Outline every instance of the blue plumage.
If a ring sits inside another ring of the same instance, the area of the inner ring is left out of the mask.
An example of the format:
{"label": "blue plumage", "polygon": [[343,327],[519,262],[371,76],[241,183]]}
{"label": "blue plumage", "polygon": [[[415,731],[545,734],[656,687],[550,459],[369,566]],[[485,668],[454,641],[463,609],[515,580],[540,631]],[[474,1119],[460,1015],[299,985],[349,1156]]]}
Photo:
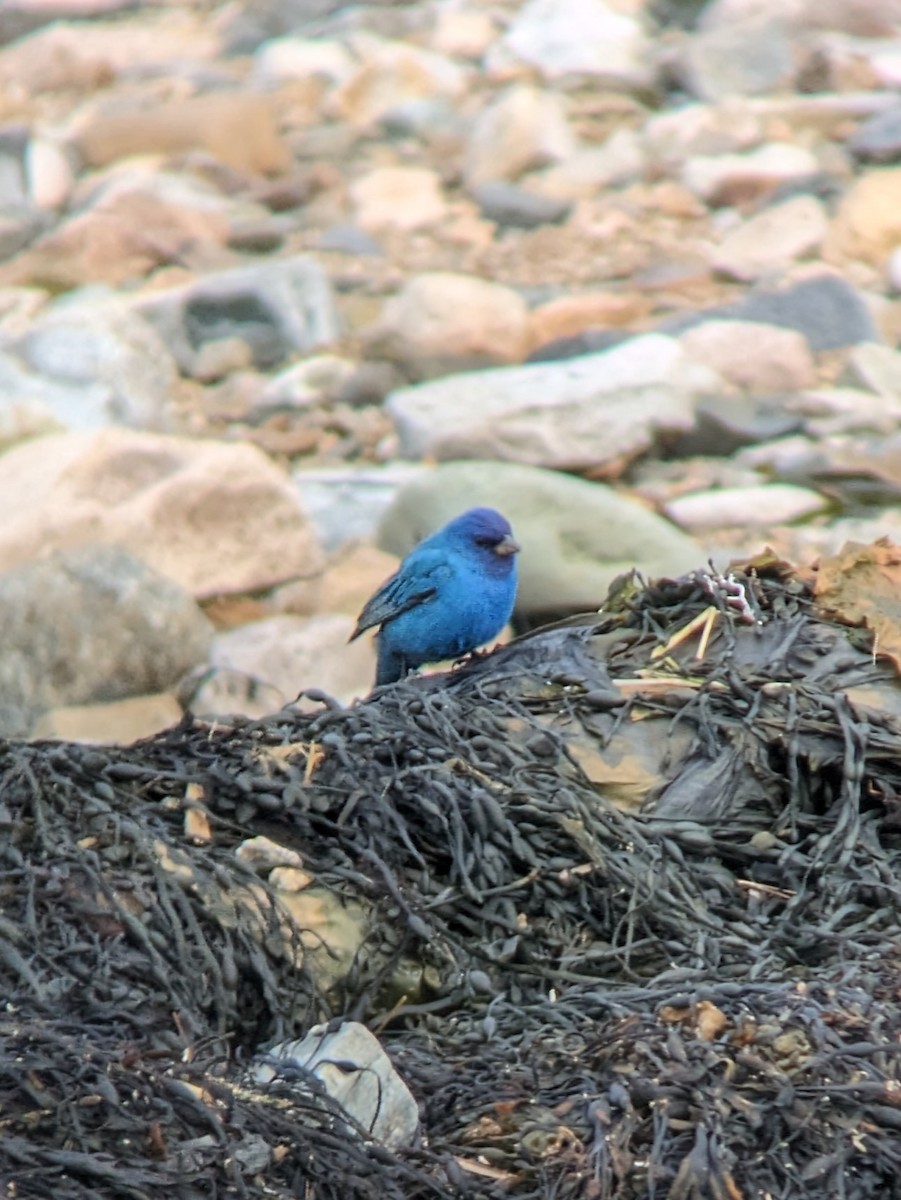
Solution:
{"label": "blue plumage", "polygon": [[350,641],[367,629],[379,626],[376,686],[392,683],[423,663],[459,658],[498,635],[508,621],[513,609],[517,585],[516,554],[519,550],[507,519],[491,508],[474,508],[461,515],[421,542],[402,562],[399,569],[366,603]]}

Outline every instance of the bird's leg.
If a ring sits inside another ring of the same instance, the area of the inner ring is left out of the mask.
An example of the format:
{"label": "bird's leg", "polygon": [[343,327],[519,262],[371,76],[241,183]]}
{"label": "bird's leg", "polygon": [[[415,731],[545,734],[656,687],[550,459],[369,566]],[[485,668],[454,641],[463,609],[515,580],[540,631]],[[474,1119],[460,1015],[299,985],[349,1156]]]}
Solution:
{"label": "bird's leg", "polygon": [[488,656],[492,651],[487,649],[483,650],[473,649],[466,654],[454,660],[451,668],[455,670],[462,669],[475,663]]}

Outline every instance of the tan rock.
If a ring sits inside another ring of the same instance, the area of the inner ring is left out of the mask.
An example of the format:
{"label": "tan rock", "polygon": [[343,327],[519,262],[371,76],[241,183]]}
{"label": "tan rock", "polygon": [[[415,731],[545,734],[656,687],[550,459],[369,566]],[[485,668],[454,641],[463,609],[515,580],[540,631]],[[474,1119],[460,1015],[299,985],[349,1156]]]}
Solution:
{"label": "tan rock", "polygon": [[181,583],[198,598],[264,590],[293,579],[316,576],[322,568],[322,553],[285,474],[260,451],[250,445],[167,437],[122,430],[106,430],[97,434],[58,434],[29,441],[0,456],[0,507],[7,515],[0,531],[0,570],[58,550],[98,542],[123,545],[161,573]]}
{"label": "tan rock", "polygon": [[359,543],[350,547],[329,564],[322,577],[319,595],[319,608],[324,613],[338,613],[356,616],[369,598],[386,579],[397,569],[398,561],[396,557],[365,543]]}
{"label": "tan rock", "polygon": [[127,745],[141,738],[148,737],[174,725],[182,718],[183,711],[175,697],[167,692],[150,695],[132,697],[111,703],[63,707],[49,711],[38,720],[31,734],[33,740],[48,739],[106,744]]}
{"label": "tan rock", "polygon": [[901,242],[901,168],[877,168],[863,174],[851,185],[842,199],[825,242],[824,255],[828,261],[839,262],[848,259],[859,259],[878,267],[884,266],[891,253]]}
{"label": "tan rock", "polygon": [[400,293],[387,302],[369,338],[373,351],[404,366],[414,378],[428,378],[445,373],[520,361],[530,349],[530,329],[527,305],[518,293],[509,288],[474,277],[446,272],[423,273],[410,280]]}
{"label": "tan rock", "polygon": [[824,205],[814,196],[800,195],[765,210],[744,222],[725,237],[713,255],[712,263],[715,269],[736,279],[748,281],[785,268],[792,260],[806,256],[818,249],[828,230],[828,218]]}
{"label": "tan rock", "polygon": [[468,186],[473,187],[481,183],[516,179],[526,171],[565,159],[576,151],[576,139],[568,124],[563,102],[558,95],[528,85],[515,85],[503,93],[487,107],[476,121],[466,152],[464,172]]}
{"label": "tan rock", "polygon": [[539,346],[560,338],[570,337],[589,329],[612,327],[627,327],[649,314],[650,304],[646,297],[626,293],[595,292],[579,295],[563,296],[531,310],[532,345]]}
{"label": "tan rock", "polygon": [[219,39],[208,23],[173,8],[143,21],[132,16],[128,21],[56,22],[4,48],[0,54],[0,81],[9,86],[21,85],[32,94],[45,91],[93,89],[104,86],[123,72],[193,59],[202,61],[212,59],[219,50]]}
{"label": "tan rock", "polygon": [[80,151],[91,166],[102,166],[123,157],[144,153],[175,154],[197,149],[206,150],[224,164],[250,174],[274,174],[286,172],[293,161],[289,149],[278,130],[273,104],[269,97],[241,91],[215,93],[159,104],[150,109],[126,112],[97,113],[89,117],[81,129],[78,140]]}
{"label": "tan rock", "polygon": [[388,228],[412,230],[436,224],[446,218],[447,210],[438,173],[425,168],[411,167],[383,167],[368,173],[355,182],[350,190],[357,222],[365,231],[376,232]]}
{"label": "tan rock", "polygon": [[322,689],[345,704],[370,692],[375,672],[375,656],[370,637],[351,643],[347,642],[356,622],[354,616],[332,615],[304,618],[285,615],[270,618],[217,635],[209,658],[214,671],[192,696],[190,706],[197,715],[209,717],[242,714],[255,717],[271,713],[293,701],[303,688]]}
{"label": "tan rock", "polygon": [[497,36],[497,29],[490,13],[474,8],[455,7],[440,9],[432,37],[432,47],[436,52],[456,58],[480,59]]}
{"label": "tan rock", "polygon": [[405,43],[385,40],[369,34],[358,34],[351,42],[361,64],[353,76],[334,94],[335,114],[360,129],[370,126],[393,109],[409,101],[433,97],[457,98],[464,93],[467,72],[450,59]]}
{"label": "tan rock", "polygon": [[211,200],[206,206],[186,192],[180,196],[148,178],[112,187],[92,208],[69,217],[4,266],[0,266],[0,285],[40,285],[56,290],[80,286],[88,280],[116,285],[142,277],[159,265],[182,259],[188,250],[200,245],[222,246],[228,238],[230,224],[225,214],[227,205]]}
{"label": "tan rock", "polygon": [[752,322],[725,320],[706,321],[682,334],[679,340],[686,353],[694,360],[712,369],[737,387],[756,393],[791,391],[814,386],[816,379],[816,368],[807,340],[798,331]]}
{"label": "tan rock", "polygon": [[60,146],[46,138],[35,137],[30,140],[26,149],[25,163],[29,194],[36,206],[44,210],[54,210],[60,208],[69,198],[74,182],[74,173],[67,156]]}

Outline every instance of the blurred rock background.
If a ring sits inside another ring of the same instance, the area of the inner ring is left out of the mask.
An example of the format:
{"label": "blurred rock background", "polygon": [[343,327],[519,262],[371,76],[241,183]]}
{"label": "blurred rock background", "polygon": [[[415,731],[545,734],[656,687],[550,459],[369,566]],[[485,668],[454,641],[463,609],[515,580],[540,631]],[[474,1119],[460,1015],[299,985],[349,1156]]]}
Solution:
{"label": "blurred rock background", "polygon": [[520,625],[600,605],[609,582],[625,569],[668,575],[769,546],[796,560],[883,535],[901,537],[901,1],[889,0],[418,0],[346,5],[327,0],[8,0],[0,9],[0,671],[0,734],[128,740],[173,722],[187,703],[200,715],[263,714],[316,687],[348,701],[371,685],[372,647],[345,642],[360,604],[415,541],[462,508],[485,501],[507,512],[524,547]]}

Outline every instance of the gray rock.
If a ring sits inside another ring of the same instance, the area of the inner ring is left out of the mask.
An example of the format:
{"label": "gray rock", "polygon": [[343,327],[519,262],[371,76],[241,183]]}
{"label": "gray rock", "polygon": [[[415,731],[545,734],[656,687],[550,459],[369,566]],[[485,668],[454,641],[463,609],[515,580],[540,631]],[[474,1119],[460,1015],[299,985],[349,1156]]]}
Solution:
{"label": "gray rock", "polygon": [[[114,425],[153,430],[164,429],[177,375],[173,360],[160,336],[141,316],[117,300],[83,299],[76,294],[49,307],[34,323],[29,332],[10,346],[20,355],[21,368],[8,359],[0,372],[10,384],[13,373],[18,375],[19,393],[45,418],[41,428],[92,430]],[[4,388],[0,411],[15,401],[15,394]]]}
{"label": "gray rock", "polygon": [[570,202],[536,194],[514,184],[497,181],[478,184],[472,190],[472,196],[478,205],[483,216],[501,226],[530,229],[546,224],[558,223],[566,219],[573,207]]}
{"label": "gray rock", "polygon": [[860,161],[880,163],[891,163],[901,160],[901,104],[886,111],[875,115],[862,122],[849,137],[846,143],[848,150]]}
{"label": "gray rock", "polygon": [[221,34],[223,41],[223,53],[240,55],[250,53],[268,39],[302,31],[306,25],[319,19],[329,16],[344,6],[344,0],[254,0],[254,4],[238,5],[224,13]]}
{"label": "gray rock", "polygon": [[680,64],[680,75],[687,88],[697,97],[706,101],[719,101],[735,95],[760,95],[779,90],[790,90],[797,67],[793,44],[782,22],[777,18],[751,20],[696,33],[686,41]]}
{"label": "gray rock", "polygon": [[323,232],[317,244],[319,249],[349,254],[370,256],[383,255],[383,250],[371,235],[356,225],[349,223],[340,223],[331,226]]}
{"label": "gray rock", "polygon": [[[279,1064],[310,1073],[345,1112],[374,1138],[389,1148],[407,1147],[414,1141],[419,1125],[419,1113],[417,1103],[375,1036],[363,1024],[346,1020],[336,1029],[329,1030],[328,1025],[315,1025],[303,1039],[278,1044],[257,1060],[251,1071],[257,1084],[269,1084],[279,1075]],[[294,1074],[292,1081],[302,1095],[310,1087]]]}
{"label": "gray rock", "polygon": [[75,21],[97,17],[109,18],[119,12],[135,9],[137,0],[57,0],[4,0],[0,7],[0,45],[13,41],[55,21]]}
{"label": "gray rock", "polygon": [[338,319],[328,278],[317,261],[305,254],[212,274],[186,286],[140,298],[134,306],[160,333],[184,374],[193,375],[198,371],[200,353],[205,343],[240,337],[251,349],[254,365],[264,371],[279,365],[288,355],[309,353],[313,348],[334,342],[339,336]]}
{"label": "gray rock", "polygon": [[428,469],[418,464],[396,462],[384,466],[342,467],[295,470],[292,477],[303,510],[311,522],[320,544],[330,553],[350,543],[373,540],[381,518],[400,490],[422,475]]}
{"label": "gray rock", "polygon": [[26,127],[17,125],[0,127],[0,209],[17,209],[25,207],[29,202],[29,193],[26,176],[25,158],[29,135]]}
{"label": "gray rock", "polygon": [[454,462],[425,471],[401,491],[382,519],[379,536],[380,547],[402,557],[421,539],[469,507],[484,503],[507,514],[521,547],[517,614],[531,618],[599,608],[613,579],[636,566],[645,576],[679,575],[701,564],[704,556],[694,542],[669,522],[606,486],[561,473],[508,463],[488,462]]}
{"label": "gray rock", "polygon": [[118,547],[96,545],[60,552],[0,574],[0,734],[13,738],[27,735],[36,719],[49,709],[169,690],[184,673],[205,659],[213,630],[188,592]]}
{"label": "gray rock", "polygon": [[664,322],[660,327],[661,332],[678,333],[709,319],[733,319],[780,326],[796,330],[805,336],[812,350],[816,352],[842,348],[862,342],[882,340],[868,307],[852,285],[836,275],[825,274],[778,291],[763,291],[751,294],[740,301]]}
{"label": "gray rock", "polygon": [[404,458],[434,457],[440,460],[467,458],[499,459],[572,470],[587,469],[640,453],[652,445],[659,435],[681,433],[692,427],[694,403],[703,394],[718,391],[722,383],[714,372],[693,362],[673,339],[654,334],[634,338],[608,351],[555,363],[541,363],[449,376],[392,393],[385,404],[394,421]]}

